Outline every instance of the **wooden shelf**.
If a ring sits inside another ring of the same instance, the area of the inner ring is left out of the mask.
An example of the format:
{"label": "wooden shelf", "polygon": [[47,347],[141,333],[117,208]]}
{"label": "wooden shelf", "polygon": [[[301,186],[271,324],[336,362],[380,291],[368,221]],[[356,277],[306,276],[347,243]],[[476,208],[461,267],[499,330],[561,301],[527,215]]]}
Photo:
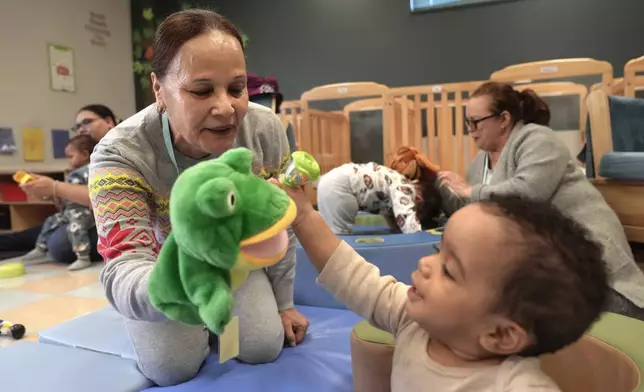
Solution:
{"label": "wooden shelf", "polygon": [[[4,221],[0,229],[0,233],[5,233],[24,230],[43,223],[45,219],[57,211],[55,206],[52,200],[45,200],[30,198],[26,200],[4,200],[0,193],[0,209],[3,211]],[[54,167],[30,167],[22,169],[32,173],[46,175],[60,181],[64,180],[67,174],[64,168]],[[20,168],[14,168],[2,167],[0,170],[0,182],[15,184],[11,176]]]}
{"label": "wooden shelf", "polygon": [[0,167],[0,175],[12,175],[20,170],[27,172],[39,174],[49,174],[66,173],[67,169],[64,165],[66,165],[66,163],[62,165],[29,166],[15,167],[10,167],[4,166]]}
{"label": "wooden shelf", "polygon": [[51,201],[44,201],[46,200],[40,201],[6,201],[0,200],[0,205],[15,205],[19,206],[26,205],[53,205],[55,204]]}

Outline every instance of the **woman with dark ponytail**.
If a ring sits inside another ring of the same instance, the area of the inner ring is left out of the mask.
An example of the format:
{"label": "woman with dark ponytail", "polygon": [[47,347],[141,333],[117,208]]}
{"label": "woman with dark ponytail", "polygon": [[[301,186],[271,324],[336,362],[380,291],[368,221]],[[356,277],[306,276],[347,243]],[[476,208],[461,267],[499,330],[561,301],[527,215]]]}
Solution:
{"label": "woman with dark ponytail", "polygon": [[[502,196],[511,195],[542,200],[548,200],[587,229],[593,239],[602,245],[604,258],[610,273],[613,291],[606,310],[644,320],[644,273],[637,267],[621,223],[616,215],[578,166],[568,149],[549,127],[550,112],[547,104],[531,90],[516,91],[511,85],[495,82],[487,82],[478,88],[467,103],[465,124],[479,151],[469,168],[466,180],[452,172],[439,172],[439,179],[449,186],[459,198],[475,202],[488,199],[495,195]],[[444,200],[443,209],[449,204],[451,200]]]}

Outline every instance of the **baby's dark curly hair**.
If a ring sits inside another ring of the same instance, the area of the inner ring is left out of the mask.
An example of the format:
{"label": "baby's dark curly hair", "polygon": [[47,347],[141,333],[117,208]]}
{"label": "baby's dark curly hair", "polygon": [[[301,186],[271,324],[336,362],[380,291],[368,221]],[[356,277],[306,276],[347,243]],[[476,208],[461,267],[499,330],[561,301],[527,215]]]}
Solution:
{"label": "baby's dark curly hair", "polygon": [[493,305],[493,311],[504,315],[520,325],[534,338],[534,343],[519,354],[523,356],[536,356],[547,353],[552,353],[578,340],[597,319],[603,309],[609,293],[608,275],[601,246],[590,237],[589,231],[548,202],[541,202],[526,198],[497,196],[488,201],[479,202],[485,212],[507,219],[510,242],[509,248],[516,259],[511,262],[511,268],[505,271],[497,303]]}

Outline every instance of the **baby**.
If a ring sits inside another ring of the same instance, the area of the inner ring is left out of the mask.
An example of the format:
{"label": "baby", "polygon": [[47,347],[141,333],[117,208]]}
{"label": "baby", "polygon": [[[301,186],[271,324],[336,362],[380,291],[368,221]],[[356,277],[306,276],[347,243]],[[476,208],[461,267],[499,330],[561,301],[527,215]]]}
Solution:
{"label": "baby", "polygon": [[[90,208],[55,198],[56,204],[60,206],[61,211],[47,218],[36,242],[36,248],[21,258],[25,264],[37,264],[52,261],[48,254],[47,240],[60,226],[67,225],[67,233],[73,250],[78,258],[67,268],[71,271],[83,269],[91,266],[90,253],[91,247],[88,232],[95,224],[93,214]],[[88,184],[88,166],[91,154],[96,144],[88,134],[81,134],[70,139],[65,150],[66,155],[71,171],[66,178],[66,182],[73,184]]]}
{"label": "baby", "polygon": [[599,245],[591,241],[586,230],[549,204],[534,201],[505,198],[470,204],[457,211],[446,224],[439,253],[422,258],[411,277],[412,286],[397,282],[392,276],[381,276],[378,268],[364,260],[351,246],[335,237],[299,190],[286,190],[298,206],[298,216],[293,225],[296,235],[320,274],[317,280],[340,301],[375,326],[392,333],[396,341],[390,389],[395,392],[420,391],[560,391],[558,387],[540,368],[539,355],[554,352],[578,340],[599,315],[608,294],[607,274]]}

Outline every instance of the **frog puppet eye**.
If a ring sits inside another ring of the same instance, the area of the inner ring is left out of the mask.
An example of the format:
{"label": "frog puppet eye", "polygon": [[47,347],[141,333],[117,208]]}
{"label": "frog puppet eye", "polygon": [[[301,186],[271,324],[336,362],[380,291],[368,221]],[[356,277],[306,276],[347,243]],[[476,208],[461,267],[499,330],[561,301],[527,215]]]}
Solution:
{"label": "frog puppet eye", "polygon": [[228,195],[228,208],[233,211],[236,203],[236,197],[235,192],[231,191]]}
{"label": "frog puppet eye", "polygon": [[196,197],[198,208],[205,214],[214,218],[221,218],[233,215],[239,207],[240,200],[234,183],[226,178],[217,178],[207,181],[198,188]]}

